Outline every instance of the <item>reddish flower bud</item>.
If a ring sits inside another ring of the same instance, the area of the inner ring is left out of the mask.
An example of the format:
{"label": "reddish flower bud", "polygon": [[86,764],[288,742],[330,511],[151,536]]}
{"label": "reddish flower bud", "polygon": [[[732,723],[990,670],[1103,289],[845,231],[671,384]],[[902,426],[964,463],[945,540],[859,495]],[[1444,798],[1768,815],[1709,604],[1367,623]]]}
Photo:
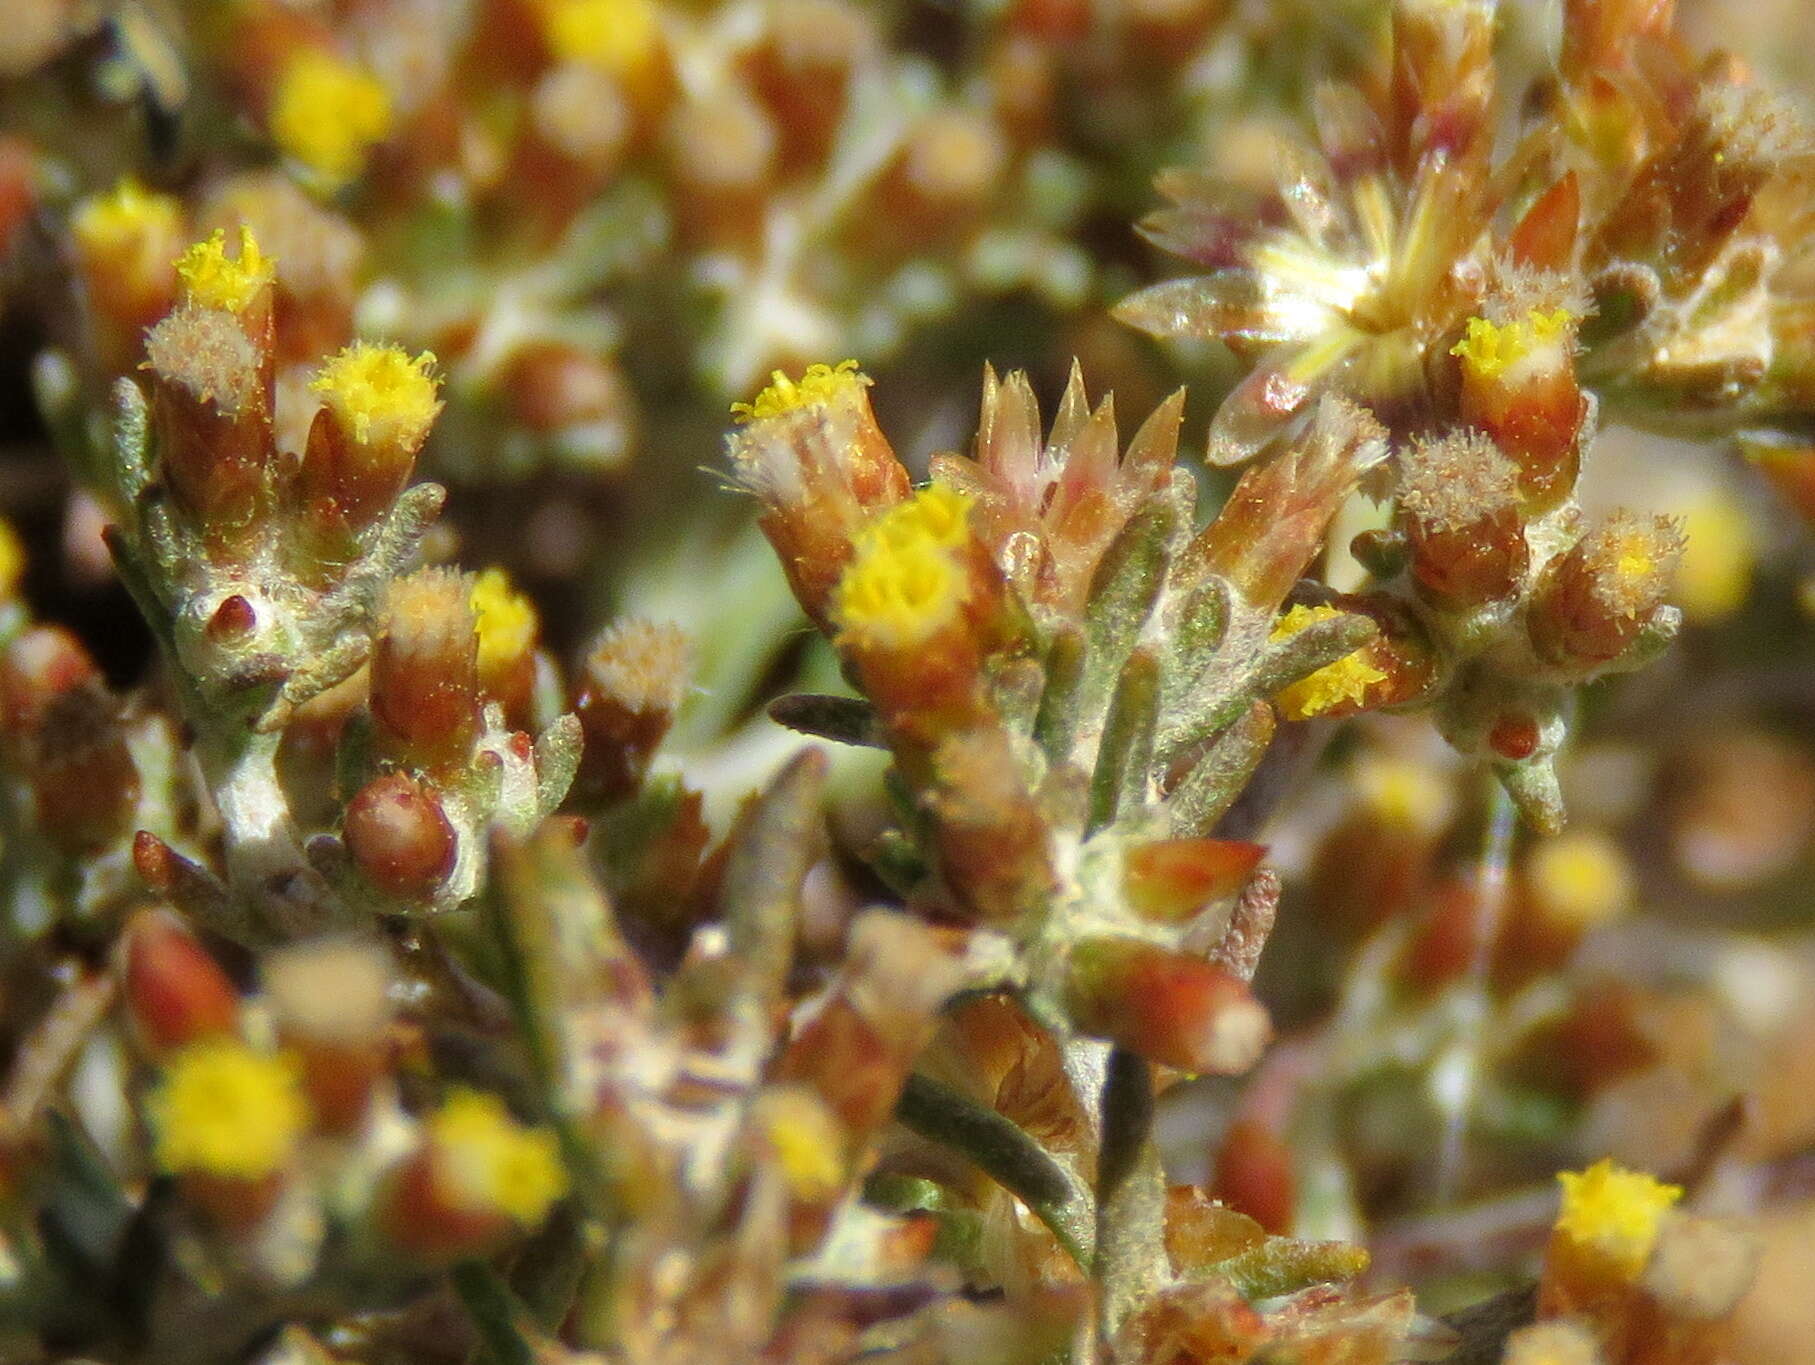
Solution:
{"label": "reddish flower bud", "polygon": [[691,673],[691,641],[680,628],[633,618],[614,625],[601,636],[585,660],[575,707],[585,738],[581,775],[586,788],[606,801],[627,795],[640,785],[653,754],[672,723]]}
{"label": "reddish flower bud", "polygon": [[47,709],[56,698],[99,678],[99,670],[83,644],[71,633],[58,625],[39,625],[26,628],[0,652],[0,731],[16,739],[36,731],[43,721]]}
{"label": "reddish flower bud", "polygon": [[1222,967],[1136,939],[1100,938],[1083,941],[1072,948],[1063,1002],[1075,1025],[1086,1033],[1108,1038],[1153,1062],[1198,1074],[1239,1074],[1254,1065],[1271,1034],[1267,1013],[1239,978]]}
{"label": "reddish flower bud", "polygon": [[452,869],[456,852],[456,835],[434,794],[406,773],[396,772],[374,778],[353,797],[346,810],[341,836],[353,861],[370,883],[389,896],[416,900],[430,895]]}
{"label": "reddish flower bud", "polygon": [[1591,669],[1614,661],[1633,644],[1661,607],[1684,543],[1678,524],[1666,517],[1643,518],[1621,510],[1556,560],[1547,570],[1528,614],[1528,631],[1539,656],[1554,664]]}
{"label": "reddish flower bud", "polygon": [[1519,488],[1528,507],[1537,511],[1557,505],[1573,488],[1579,464],[1578,440],[1586,405],[1575,375],[1574,351],[1577,310],[1542,295],[1561,292],[1540,284],[1509,289],[1515,304],[1506,317],[1471,317],[1465,336],[1451,351],[1460,358],[1459,414],[1466,423],[1487,433],[1517,467]]}
{"label": "reddish flower bud", "polygon": [[1521,586],[1529,560],[1519,507],[1518,470],[1490,440],[1472,432],[1452,434],[1434,442],[1415,444],[1405,457],[1397,512],[1411,555],[1411,570],[1420,587],[1439,603],[1466,608],[1509,597]]}
{"label": "reddish flower bud", "polygon": [[239,1023],[239,996],[223,970],[174,913],[162,908],[137,912],[128,923],[118,948],[116,970],[120,978],[122,1001],[143,1048],[157,1059],[198,1039],[236,1033]]}
{"label": "reddish flower bud", "polygon": [[463,759],[470,751],[479,723],[478,638],[467,575],[430,567],[388,584],[371,666],[371,709],[382,750],[412,766],[431,770]]}
{"label": "reddish flower bud", "polygon": [[1159,841],[1129,850],[1124,860],[1123,889],[1132,907],[1145,918],[1167,922],[1190,920],[1209,905],[1234,895],[1244,887],[1267,850],[1261,844],[1211,839],[1174,839]]}
{"label": "reddish flower bud", "polygon": [[323,364],[309,386],[324,402],[311,426],[300,472],[298,494],[314,521],[335,519],[355,536],[380,518],[407,483],[416,457],[442,405],[437,398],[432,355],[425,351],[412,359],[400,347],[356,342]]}
{"label": "reddish flower bud", "polygon": [[301,1084],[320,1131],[341,1135],[356,1134],[363,1125],[374,1086],[387,1069],[390,967],[385,949],[372,941],[333,939],[295,945],[267,956],[261,963],[261,974],[283,1046],[299,1063]]}
{"label": "reddish flower bud", "polygon": [[1297,1182],[1292,1152],[1278,1134],[1253,1119],[1236,1119],[1230,1126],[1214,1156],[1213,1194],[1231,1207],[1255,1219],[1269,1234],[1289,1235],[1294,1221]]}

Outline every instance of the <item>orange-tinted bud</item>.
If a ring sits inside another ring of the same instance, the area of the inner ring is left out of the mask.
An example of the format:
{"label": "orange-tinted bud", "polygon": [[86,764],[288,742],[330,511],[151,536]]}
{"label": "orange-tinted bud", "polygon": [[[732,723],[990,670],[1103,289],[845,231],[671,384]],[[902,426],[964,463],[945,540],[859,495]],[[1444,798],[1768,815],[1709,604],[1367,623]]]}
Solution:
{"label": "orange-tinted bud", "polygon": [[1040,904],[1056,885],[1046,820],[1022,779],[1006,733],[995,727],[951,734],[940,743],[932,758],[930,804],[936,820],[935,834],[940,864],[954,893],[978,916],[1002,924]]}
{"label": "orange-tinted bud", "polygon": [[431,769],[460,760],[469,753],[479,722],[478,639],[468,576],[430,567],[389,583],[371,665],[371,709],[380,742],[386,753],[415,766]]}
{"label": "orange-tinted bud", "polygon": [[1173,839],[1157,841],[1128,851],[1123,863],[1123,890],[1130,904],[1142,917],[1165,922],[1180,922],[1191,919],[1211,904],[1237,894],[1246,884],[1266,850],[1262,844],[1212,839]]}
{"label": "orange-tinted bud", "polygon": [[381,517],[407,483],[414,461],[441,407],[431,371],[435,358],[426,351],[412,358],[399,347],[356,342],[322,365],[309,386],[324,402],[311,426],[300,474],[298,494],[316,520],[333,517],[356,535]]}
{"label": "orange-tinted bud", "polygon": [[76,637],[61,626],[39,625],[27,628],[0,652],[0,730],[16,739],[36,731],[43,722],[48,707],[57,697],[98,679],[100,673],[88,651]]}
{"label": "orange-tinted bud", "polygon": [[1255,1219],[1269,1234],[1289,1235],[1294,1221],[1297,1181],[1292,1151],[1275,1132],[1253,1119],[1236,1119],[1230,1126],[1214,1156],[1213,1194],[1231,1207]]}
{"label": "orange-tinted bud", "polygon": [[1465,336],[1452,350],[1459,358],[1461,382],[1458,410],[1464,422],[1485,432],[1518,469],[1518,487],[1528,507],[1539,510],[1557,505],[1573,488],[1579,465],[1578,438],[1587,404],[1577,382],[1574,357],[1576,315],[1563,305],[1529,307],[1522,315],[1502,320],[1470,318]]}
{"label": "orange-tinted bud", "polygon": [[1074,1024],[1083,1032],[1108,1039],[1151,1061],[1196,1074],[1239,1074],[1254,1065],[1271,1034],[1267,1012],[1238,977],[1219,966],[1136,939],[1100,938],[1083,941],[1071,949],[1063,1002]]}
{"label": "orange-tinted bud", "polygon": [[111,192],[84,200],[71,217],[70,230],[78,270],[106,365],[117,372],[124,372],[135,358],[144,332],[169,310],[177,294],[171,263],[187,243],[181,203],[172,196],[149,191],[128,177]]}
{"label": "orange-tinted bud", "polygon": [[387,1069],[390,969],[387,953],[375,942],[333,939],[300,944],[273,953],[260,964],[266,991],[284,1048],[299,1063],[301,1084],[320,1131],[341,1135],[356,1134],[364,1124],[373,1088]]}
{"label": "orange-tinted bud", "polygon": [[1576,172],[1570,171],[1547,189],[1530,205],[1509,238],[1508,249],[1515,264],[1542,270],[1567,270],[1573,263],[1580,213],[1580,190]]}
{"label": "orange-tinted bud", "polygon": [[274,451],[269,396],[263,377],[268,362],[235,316],[225,311],[189,305],[166,317],[147,337],[146,346],[151,383],[152,427],[160,474],[177,505],[203,537],[212,555],[232,561],[246,554],[269,499],[269,475]]}
{"label": "orange-tinted bud", "polygon": [[1467,608],[1508,597],[1518,591],[1530,561],[1519,509],[1518,470],[1491,441],[1471,431],[1416,445],[1405,456],[1398,512],[1411,557],[1411,570],[1420,587],[1437,602]]}
{"label": "orange-tinted bud", "polygon": [[156,1059],[198,1039],[237,1032],[240,998],[223,970],[173,913],[162,909],[140,911],[128,923],[117,954],[122,1000],[136,1034],[147,1053]]}
{"label": "orange-tinted bud", "polygon": [[354,797],[347,807],[341,836],[353,860],[367,880],[386,894],[406,900],[430,895],[452,869],[456,851],[456,835],[434,794],[406,773],[396,772],[373,778]]}
{"label": "orange-tinted bud", "polygon": [[655,751],[671,725],[691,675],[691,641],[680,628],[634,618],[610,626],[586,658],[575,708],[585,739],[581,775],[586,788],[603,799],[615,799],[631,793],[641,782]]}
{"label": "orange-tinted bud", "polygon": [[26,765],[33,791],[38,828],[55,847],[71,855],[96,850],[124,835],[137,806],[141,786],[138,771],[120,725],[117,702],[99,685],[87,685],[65,692],[46,707],[41,724],[27,746]]}
{"label": "orange-tinted bud", "polygon": [[1679,526],[1667,517],[1646,518],[1618,511],[1549,566],[1528,614],[1528,630],[1535,651],[1548,662],[1579,668],[1593,668],[1617,660],[1638,638],[1660,609],[1684,544]]}

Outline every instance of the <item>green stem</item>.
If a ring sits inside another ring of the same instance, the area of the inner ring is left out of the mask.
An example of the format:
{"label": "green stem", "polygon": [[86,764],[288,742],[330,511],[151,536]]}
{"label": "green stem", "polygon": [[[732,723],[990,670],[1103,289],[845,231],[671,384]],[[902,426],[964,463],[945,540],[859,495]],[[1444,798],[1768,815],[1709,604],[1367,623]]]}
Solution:
{"label": "green stem", "polygon": [[1090,1266],[1093,1214],[1089,1192],[1053,1155],[1011,1120],[922,1075],[910,1075],[896,1107],[896,1117],[907,1127],[924,1138],[957,1150],[1024,1203],[1044,1223],[1081,1268]]}
{"label": "green stem", "polygon": [[1170,1276],[1164,1249],[1165,1182],[1163,1170],[1152,1134],[1155,1094],[1150,1065],[1137,1055],[1115,1047],[1110,1053],[1101,1095],[1101,1128],[1098,1166],[1094,1274],[1099,1286],[1099,1333],[1108,1340],[1142,1296]]}

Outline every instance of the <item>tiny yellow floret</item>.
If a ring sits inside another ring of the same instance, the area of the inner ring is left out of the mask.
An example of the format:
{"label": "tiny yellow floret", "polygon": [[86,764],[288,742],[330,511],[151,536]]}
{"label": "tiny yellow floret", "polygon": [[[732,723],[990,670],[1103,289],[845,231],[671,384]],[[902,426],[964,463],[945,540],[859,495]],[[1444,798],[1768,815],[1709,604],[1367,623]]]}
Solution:
{"label": "tiny yellow floret", "polygon": [[1534,847],[1526,864],[1526,879],[1534,901],[1549,918],[1565,926],[1586,930],[1618,916],[1631,906],[1634,890],[1631,868],[1623,849],[1605,832],[1585,828],[1543,840]]}
{"label": "tiny yellow floret", "polygon": [[269,117],[269,132],[281,150],[314,175],[326,189],[338,188],[360,175],[371,148],[390,134],[393,108],[385,87],[370,73],[321,49],[302,50],[290,61],[279,78]]}
{"label": "tiny yellow floret", "polygon": [[177,259],[175,267],[187,298],[201,307],[240,313],[275,277],[275,263],[262,252],[250,227],[241,226],[239,237],[239,254],[237,259],[227,257],[225,232],[217,229],[207,240],[194,244]]}
{"label": "tiny yellow floret", "polygon": [[538,8],[544,40],[556,60],[586,63],[620,76],[633,74],[653,57],[660,39],[659,16],[651,0],[540,0]]}
{"label": "tiny yellow floret", "polygon": [[844,636],[860,643],[892,649],[910,648],[926,641],[955,619],[967,595],[967,577],[951,551],[923,539],[901,548],[879,539],[864,544],[836,587],[833,612]]}
{"label": "tiny yellow floret", "polygon": [[918,543],[956,550],[970,541],[969,513],[974,501],[969,495],[942,483],[934,482],[883,512],[862,531],[862,539],[867,543],[885,544],[904,550]]}
{"label": "tiny yellow floret", "polygon": [[[106,194],[91,196],[81,202],[71,219],[71,232],[79,246],[92,256],[127,257],[148,249],[160,250],[182,231],[182,209],[176,197],[148,190],[135,178],[127,176]],[[155,268],[163,269],[167,256]]]}
{"label": "tiny yellow floret", "polygon": [[1662,1183],[1647,1173],[1628,1170],[1605,1158],[1583,1172],[1561,1172],[1558,1177],[1562,1190],[1562,1206],[1554,1226],[1557,1234],[1573,1248],[1627,1279],[1637,1279],[1654,1249],[1663,1215],[1683,1196],[1682,1188]]}
{"label": "tiny yellow floret", "polygon": [[799,381],[790,380],[781,370],[772,371],[771,384],[760,392],[752,403],[735,403],[730,410],[735,421],[744,422],[770,419],[807,406],[833,403],[872,383],[871,379],[859,371],[855,360],[847,359],[833,366],[819,363],[809,366]]}
{"label": "tiny yellow floret", "polygon": [[456,1090],[426,1124],[432,1149],[437,1188],[455,1205],[479,1211],[502,1213],[526,1228],[540,1222],[552,1204],[566,1193],[568,1182],[553,1133],[517,1123],[497,1096],[470,1090]]}
{"label": "tiny yellow floret", "polygon": [[1565,337],[1576,320],[1568,309],[1559,307],[1551,310],[1533,309],[1522,318],[1506,323],[1496,323],[1479,315],[1468,320],[1464,338],[1451,348],[1451,353],[1461,358],[1469,371],[1478,378],[1502,378],[1510,368],[1537,357]]}
{"label": "tiny yellow floret", "polygon": [[[1339,705],[1363,702],[1369,687],[1386,680],[1387,674],[1370,663],[1363,647],[1297,680],[1275,694],[1274,701],[1287,720],[1306,720],[1325,713]],[[1278,617],[1268,637],[1275,642],[1290,638],[1316,623],[1345,614],[1328,605],[1309,606],[1297,605]]]}
{"label": "tiny yellow floret", "polygon": [[277,1172],[289,1162],[309,1123],[309,1108],[300,1086],[300,1071],[292,1058],[255,1051],[238,1040],[217,1038],[193,1043],[174,1054],[147,1105],[157,1163],[164,1170],[256,1181]]}
{"label": "tiny yellow floret", "polygon": [[355,342],[324,363],[310,385],[359,444],[388,449],[400,446],[412,452],[421,445],[440,408],[433,369],[436,357],[425,350],[412,359],[400,346]]}
{"label": "tiny yellow floret", "polygon": [[478,641],[478,666],[482,678],[495,676],[507,671],[534,648],[538,632],[538,617],[530,600],[513,588],[503,570],[494,567],[482,571],[474,581],[469,600],[475,619]]}

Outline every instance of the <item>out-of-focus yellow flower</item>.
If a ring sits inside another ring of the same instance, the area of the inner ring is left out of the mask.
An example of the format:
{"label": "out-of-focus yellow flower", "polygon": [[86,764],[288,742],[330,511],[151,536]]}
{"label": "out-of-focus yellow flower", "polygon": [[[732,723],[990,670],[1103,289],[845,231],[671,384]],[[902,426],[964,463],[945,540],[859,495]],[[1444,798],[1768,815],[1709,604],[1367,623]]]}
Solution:
{"label": "out-of-focus yellow flower", "polygon": [[392,108],[388,92],[372,74],[321,49],[313,48],[297,53],[279,77],[269,119],[269,132],[281,150],[314,175],[325,188],[336,189],[356,178],[363,169],[370,149],[388,135],[392,126]]}
{"label": "out-of-focus yellow flower", "polygon": [[537,7],[546,43],[557,60],[583,62],[621,76],[635,72],[653,56],[660,38],[659,15],[650,0],[539,0]]}
{"label": "out-of-focus yellow flower", "polygon": [[538,619],[533,605],[527,597],[514,589],[502,569],[490,568],[480,573],[475,580],[469,598],[475,619],[478,638],[478,667],[482,679],[500,675],[515,667],[534,647],[538,630]]}
{"label": "out-of-focus yellow flower", "polygon": [[568,1183],[553,1133],[516,1123],[497,1096],[461,1089],[451,1096],[427,1123],[438,1191],[454,1205],[479,1211],[500,1212],[525,1227],[539,1223],[551,1205],[567,1191]]}
{"label": "out-of-focus yellow flower", "polygon": [[147,1106],[158,1165],[165,1170],[257,1181],[287,1165],[309,1123],[309,1109],[300,1086],[299,1070],[291,1057],[256,1052],[237,1039],[216,1037],[190,1044],[173,1055]]}
{"label": "out-of-focus yellow flower", "polygon": [[1630,1281],[1643,1271],[1655,1245],[1663,1216],[1683,1195],[1682,1188],[1662,1183],[1647,1173],[1628,1170],[1605,1158],[1582,1172],[1561,1172],[1562,1204],[1554,1231],[1574,1250]]}
{"label": "out-of-focus yellow flower", "polygon": [[1604,832],[1589,828],[1571,831],[1536,844],[1526,864],[1526,880],[1533,898],[1546,915],[1563,925],[1584,930],[1607,921],[1629,909],[1634,894],[1630,864],[1619,844]]}
{"label": "out-of-focus yellow flower", "polygon": [[1744,604],[1751,587],[1758,546],[1753,527],[1743,508],[1725,490],[1713,489],[1682,509],[1686,544],[1676,571],[1671,597],[1691,620],[1702,623],[1715,623],[1733,614]]}

